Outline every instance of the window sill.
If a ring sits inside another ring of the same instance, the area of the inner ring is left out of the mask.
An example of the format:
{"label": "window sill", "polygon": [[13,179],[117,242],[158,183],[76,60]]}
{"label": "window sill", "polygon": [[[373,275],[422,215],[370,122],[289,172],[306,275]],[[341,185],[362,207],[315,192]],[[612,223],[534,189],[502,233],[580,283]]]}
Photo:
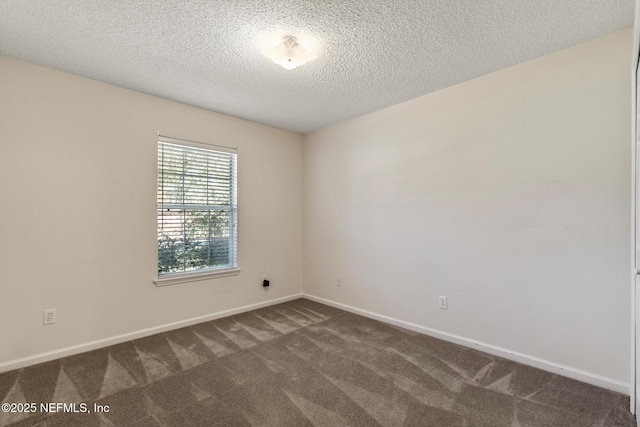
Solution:
{"label": "window sill", "polygon": [[230,268],[230,269],[206,271],[202,272],[182,274],[180,273],[173,275],[167,275],[154,280],[155,285],[159,287],[188,282],[198,281],[222,277],[233,276],[239,274],[241,270],[237,268]]}

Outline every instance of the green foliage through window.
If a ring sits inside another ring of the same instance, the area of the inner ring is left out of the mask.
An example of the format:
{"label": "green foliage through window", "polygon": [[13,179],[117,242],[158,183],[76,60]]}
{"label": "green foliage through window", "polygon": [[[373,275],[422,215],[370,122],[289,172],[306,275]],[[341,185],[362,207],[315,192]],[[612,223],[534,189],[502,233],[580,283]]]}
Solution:
{"label": "green foliage through window", "polygon": [[159,276],[170,273],[188,272],[206,269],[219,269],[236,267],[236,196],[235,191],[236,157],[234,153],[183,145],[167,141],[161,137],[158,147],[158,272]]}

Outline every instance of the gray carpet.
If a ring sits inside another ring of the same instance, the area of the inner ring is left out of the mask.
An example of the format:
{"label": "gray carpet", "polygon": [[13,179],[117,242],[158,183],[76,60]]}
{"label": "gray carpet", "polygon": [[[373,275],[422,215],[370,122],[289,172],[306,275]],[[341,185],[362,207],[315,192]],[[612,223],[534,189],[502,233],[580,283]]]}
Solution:
{"label": "gray carpet", "polygon": [[[527,427],[540,426],[577,427],[594,426],[607,427],[636,425],[628,409],[629,398],[619,394],[349,313],[304,299],[294,301],[145,338],[18,370],[0,374],[0,399],[5,402],[85,403],[90,413],[48,412],[0,412],[0,426],[68,427],[73,426],[145,426],[331,426]],[[108,412],[95,413],[94,403],[110,408]]]}

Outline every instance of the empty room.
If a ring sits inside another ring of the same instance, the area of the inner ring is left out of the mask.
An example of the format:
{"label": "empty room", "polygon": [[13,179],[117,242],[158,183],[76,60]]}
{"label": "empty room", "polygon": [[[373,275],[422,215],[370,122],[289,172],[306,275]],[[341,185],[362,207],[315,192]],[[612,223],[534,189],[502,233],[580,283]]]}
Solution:
{"label": "empty room", "polygon": [[636,236],[637,67],[640,41],[635,0],[340,1],[2,0],[0,8],[0,427],[383,426],[474,427],[633,427],[638,404],[636,284],[640,250]]}

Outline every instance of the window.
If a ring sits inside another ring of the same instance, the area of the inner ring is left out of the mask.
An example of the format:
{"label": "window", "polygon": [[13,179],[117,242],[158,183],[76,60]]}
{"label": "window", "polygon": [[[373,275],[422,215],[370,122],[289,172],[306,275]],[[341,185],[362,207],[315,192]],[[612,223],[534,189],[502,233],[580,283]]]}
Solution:
{"label": "window", "polygon": [[236,149],[203,144],[160,136],[158,142],[158,176],[157,199],[158,253],[158,285],[199,279],[217,275],[237,274],[236,183],[237,160]]}

